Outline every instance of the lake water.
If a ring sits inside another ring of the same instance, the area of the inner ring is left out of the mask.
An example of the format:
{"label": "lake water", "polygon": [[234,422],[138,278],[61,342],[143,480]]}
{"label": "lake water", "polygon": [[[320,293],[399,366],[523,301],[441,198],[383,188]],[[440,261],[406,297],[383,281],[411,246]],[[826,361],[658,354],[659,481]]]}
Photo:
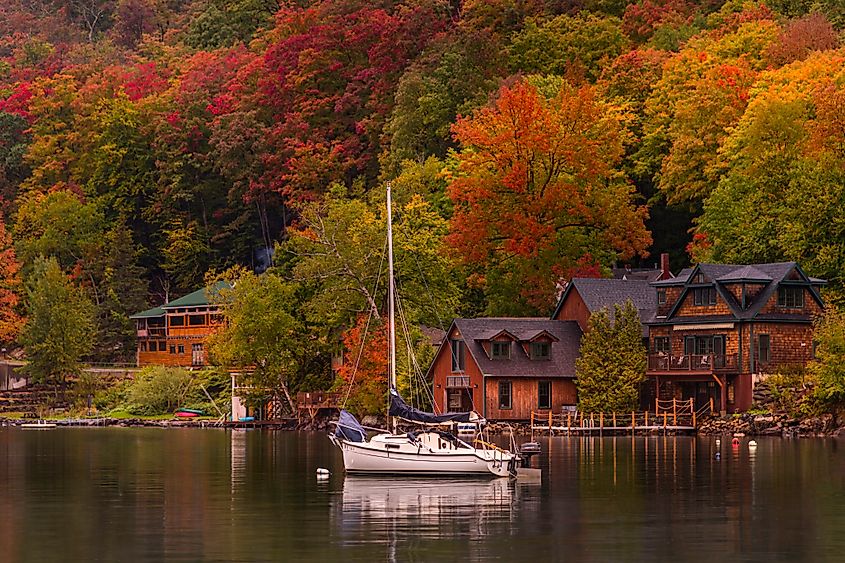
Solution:
{"label": "lake water", "polygon": [[[178,429],[60,429],[41,431],[0,428],[0,560],[5,562],[74,561],[452,561],[456,560],[549,561],[845,561],[845,441],[760,439],[756,450],[749,449],[746,438],[736,449],[727,441],[681,437],[541,439],[542,483],[510,483],[506,480],[449,480],[344,478],[340,455],[320,433]],[[326,467],[334,473],[327,482],[317,483],[315,468]]]}

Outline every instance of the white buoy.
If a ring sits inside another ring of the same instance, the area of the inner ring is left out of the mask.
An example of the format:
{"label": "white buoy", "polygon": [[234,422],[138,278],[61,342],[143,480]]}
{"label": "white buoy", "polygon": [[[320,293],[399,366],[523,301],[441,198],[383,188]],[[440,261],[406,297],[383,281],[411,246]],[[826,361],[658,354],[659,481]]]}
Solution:
{"label": "white buoy", "polygon": [[757,446],[757,442],[754,440],[750,440],[748,444],[749,448],[756,448]]}
{"label": "white buoy", "polygon": [[318,480],[324,480],[329,478],[331,473],[330,472],[330,471],[324,468],[317,468],[316,472],[316,476]]}
{"label": "white buoy", "polygon": [[721,444],[721,441],[718,437],[715,441],[715,444],[718,448]]}

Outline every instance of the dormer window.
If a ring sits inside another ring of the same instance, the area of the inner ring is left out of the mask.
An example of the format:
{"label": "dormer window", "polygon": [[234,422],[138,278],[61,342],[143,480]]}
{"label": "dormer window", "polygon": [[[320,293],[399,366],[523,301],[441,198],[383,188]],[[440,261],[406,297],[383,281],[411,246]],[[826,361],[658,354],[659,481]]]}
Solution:
{"label": "dormer window", "polygon": [[551,344],[548,342],[532,342],[530,349],[530,356],[532,360],[549,360],[551,357]]}
{"label": "dormer window", "polygon": [[697,306],[711,306],[716,304],[716,291],[714,287],[707,287],[703,288],[694,288],[694,304]]}
{"label": "dormer window", "polygon": [[507,341],[491,341],[491,359],[509,359],[510,357],[511,342]]}
{"label": "dormer window", "polygon": [[778,287],[778,306],[786,308],[803,308],[804,304],[804,291],[802,287],[787,287]]}
{"label": "dormer window", "polygon": [[704,274],[700,273],[696,275],[695,282],[696,283],[701,284],[706,282]]}
{"label": "dormer window", "polygon": [[667,293],[665,289],[658,289],[657,292],[657,301],[658,305],[665,305],[667,302]]}

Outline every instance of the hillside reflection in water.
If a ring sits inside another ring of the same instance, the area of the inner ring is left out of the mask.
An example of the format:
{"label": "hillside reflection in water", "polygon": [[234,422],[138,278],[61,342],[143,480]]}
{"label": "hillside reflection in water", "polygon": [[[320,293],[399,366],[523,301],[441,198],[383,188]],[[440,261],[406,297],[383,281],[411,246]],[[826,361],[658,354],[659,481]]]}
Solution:
{"label": "hillside reflection in water", "polygon": [[[505,479],[415,479],[344,477],[340,457],[323,434],[183,429],[59,429],[40,433],[0,427],[0,551],[3,561],[260,561],[317,560],[358,561],[456,560],[665,561],[763,560],[768,561],[838,561],[845,549],[845,455],[842,441],[759,439],[757,449],[749,448],[746,439],[735,449],[726,439],[718,448],[711,438],[542,438],[544,479],[538,484],[513,483]],[[326,483],[315,480],[315,468],[328,467],[333,473]]]}

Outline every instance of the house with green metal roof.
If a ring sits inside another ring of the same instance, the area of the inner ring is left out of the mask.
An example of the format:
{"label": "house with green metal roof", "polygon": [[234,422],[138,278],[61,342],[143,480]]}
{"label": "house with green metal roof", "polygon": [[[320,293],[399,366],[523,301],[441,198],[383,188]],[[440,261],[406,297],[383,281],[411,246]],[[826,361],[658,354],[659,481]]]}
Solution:
{"label": "house with green metal roof", "polygon": [[201,367],[207,363],[205,340],[218,329],[222,320],[215,297],[221,291],[231,287],[227,282],[218,282],[212,286],[201,289],[159,306],[129,316],[136,324],[137,343],[136,358],[137,366],[158,365],[193,367]]}

